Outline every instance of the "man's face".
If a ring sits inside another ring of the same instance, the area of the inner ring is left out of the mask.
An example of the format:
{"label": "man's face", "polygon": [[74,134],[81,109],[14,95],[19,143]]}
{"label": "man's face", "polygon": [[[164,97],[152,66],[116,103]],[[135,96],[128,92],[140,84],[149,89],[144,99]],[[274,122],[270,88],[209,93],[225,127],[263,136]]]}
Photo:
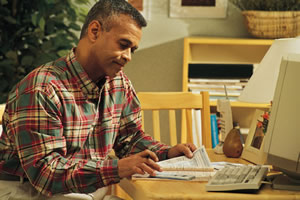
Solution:
{"label": "man's face", "polygon": [[107,32],[104,30],[101,31],[99,36],[92,47],[93,71],[100,76],[106,75],[112,78],[116,76],[131,59],[131,54],[137,49],[139,42],[141,38],[142,32],[141,28],[127,15],[121,15],[114,20],[113,21],[113,25],[111,29]]}

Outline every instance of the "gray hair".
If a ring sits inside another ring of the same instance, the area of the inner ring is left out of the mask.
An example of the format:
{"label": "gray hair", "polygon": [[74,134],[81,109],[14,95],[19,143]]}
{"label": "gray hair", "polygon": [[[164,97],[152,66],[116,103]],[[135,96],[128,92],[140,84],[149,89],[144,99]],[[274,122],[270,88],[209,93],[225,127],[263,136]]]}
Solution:
{"label": "gray hair", "polygon": [[98,20],[101,24],[102,30],[109,31],[111,28],[111,21],[114,16],[118,16],[121,14],[129,15],[137,24],[140,28],[148,26],[147,25],[147,23],[145,19],[140,12],[129,3],[127,1],[123,0],[99,0],[90,10],[85,20],[85,22],[81,30],[80,39],[82,39],[85,35],[87,31],[89,24],[94,20]]}

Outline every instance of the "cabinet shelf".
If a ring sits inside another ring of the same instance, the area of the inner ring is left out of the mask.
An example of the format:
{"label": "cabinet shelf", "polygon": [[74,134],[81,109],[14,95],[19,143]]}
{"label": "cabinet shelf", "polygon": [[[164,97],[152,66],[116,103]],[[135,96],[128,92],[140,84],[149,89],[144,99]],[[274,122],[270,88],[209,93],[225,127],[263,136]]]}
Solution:
{"label": "cabinet shelf", "polygon": [[[220,63],[225,64],[259,64],[273,42],[273,40],[267,39],[258,39],[236,38],[224,38],[202,37],[188,37],[184,39],[183,71],[182,86],[182,91],[188,91],[188,80],[189,64],[213,63],[216,64]],[[262,109],[266,110],[271,107],[269,104],[255,104],[240,102],[233,101],[231,103],[233,115],[233,120],[239,123],[241,127],[247,128],[251,126],[250,125],[255,109]],[[216,101],[211,101],[211,111],[215,113],[216,107]]]}
{"label": "cabinet shelf", "polygon": [[[232,101],[231,104],[232,107],[237,108],[247,108],[262,109],[270,108],[272,106],[269,104],[260,104],[248,103],[236,101]],[[215,101],[210,101],[210,106],[217,106],[217,102]]]}

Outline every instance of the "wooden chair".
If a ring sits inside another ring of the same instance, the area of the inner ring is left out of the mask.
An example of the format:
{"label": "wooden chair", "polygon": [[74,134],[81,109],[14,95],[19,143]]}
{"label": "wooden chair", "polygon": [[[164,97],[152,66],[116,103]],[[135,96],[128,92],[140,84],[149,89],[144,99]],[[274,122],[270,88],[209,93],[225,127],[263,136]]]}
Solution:
{"label": "wooden chair", "polygon": [[[202,144],[207,148],[212,148],[211,137],[210,113],[209,96],[209,92],[203,92],[200,94],[196,94],[189,92],[139,92],[137,94],[141,104],[142,114],[143,128],[144,130],[144,111],[148,110],[152,110],[153,135],[155,140],[161,141],[159,110],[168,110],[169,114],[169,121],[170,143],[172,146],[178,143],[182,143],[193,142],[192,135],[192,109],[201,109]],[[181,133],[180,135],[181,141],[177,142],[176,118],[175,114],[175,110],[181,110]]]}
{"label": "wooden chair", "polygon": [[[152,111],[152,119],[153,131],[154,139],[161,141],[160,121],[160,117],[159,112],[162,110],[168,110],[169,114],[169,121],[170,143],[172,146],[178,143],[183,143],[192,142],[192,109],[201,109],[202,144],[207,148],[212,148],[211,137],[210,113],[209,96],[208,92],[203,92],[200,94],[194,94],[190,92],[138,92],[137,95],[139,99],[141,104],[142,114],[143,129],[145,129],[144,123],[145,119],[145,113],[144,111],[148,110]],[[181,110],[181,141],[177,143],[176,117],[175,114],[176,110]],[[124,199],[131,199],[126,192],[124,192],[118,184],[114,189],[115,194],[120,197]]]}

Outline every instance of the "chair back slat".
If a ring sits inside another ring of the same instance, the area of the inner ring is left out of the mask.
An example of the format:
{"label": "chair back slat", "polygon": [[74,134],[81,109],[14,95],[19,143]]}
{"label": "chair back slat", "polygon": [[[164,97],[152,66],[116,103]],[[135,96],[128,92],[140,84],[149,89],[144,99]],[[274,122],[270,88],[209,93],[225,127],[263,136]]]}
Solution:
{"label": "chair back slat", "polygon": [[160,132],[160,123],[159,110],[153,110],[152,113],[153,129],[154,135],[154,139],[160,141],[161,141]]}
{"label": "chair back slat", "polygon": [[181,118],[182,116],[181,125],[181,143],[187,143],[187,120],[186,113],[186,109],[181,109]]}
{"label": "chair back slat", "polygon": [[145,119],[144,115],[144,111],[142,109],[141,113],[142,119],[142,130],[145,131],[145,123],[143,122],[145,122],[144,118]]}
{"label": "chair back slat", "polygon": [[202,121],[201,120],[202,126],[202,132],[206,133],[210,133],[208,134],[202,134],[202,142],[205,146],[207,148],[212,148],[211,131],[210,113],[209,98],[209,94],[208,92],[204,92],[202,93],[203,97],[203,105],[209,105],[207,106],[203,106],[201,113],[201,117]]}
{"label": "chair back slat", "polygon": [[[201,92],[201,94],[194,94],[190,92],[140,92],[137,94],[140,101],[142,111],[148,110],[152,110],[153,135],[155,140],[161,141],[160,124],[159,110],[169,110],[169,121],[170,143],[172,146],[178,143],[177,139],[176,120],[176,110],[181,110],[181,134],[179,138],[181,139],[180,143],[193,142],[192,127],[192,109],[201,109],[201,123],[202,141],[203,145],[207,148],[211,148],[212,144],[211,145],[210,115],[209,96],[208,92]],[[143,127],[144,129],[144,112],[142,112]]]}
{"label": "chair back slat", "polygon": [[169,110],[169,126],[170,138],[170,142],[171,146],[173,146],[177,144],[177,134],[176,119],[176,115],[175,110],[171,109],[173,110]]}
{"label": "chair back slat", "polygon": [[192,129],[192,120],[193,122],[192,115],[192,109],[186,109],[186,113],[187,129],[187,141],[188,143],[192,143],[193,142]]}

